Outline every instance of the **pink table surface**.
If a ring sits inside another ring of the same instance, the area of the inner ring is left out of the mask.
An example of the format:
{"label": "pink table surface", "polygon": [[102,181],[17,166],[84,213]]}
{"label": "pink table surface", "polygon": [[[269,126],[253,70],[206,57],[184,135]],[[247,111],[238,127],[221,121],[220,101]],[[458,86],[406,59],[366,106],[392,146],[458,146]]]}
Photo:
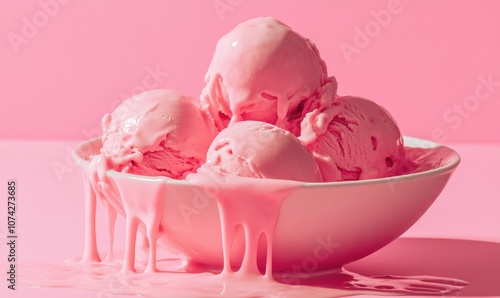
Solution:
{"label": "pink table surface", "polygon": [[[351,270],[364,274],[433,275],[465,279],[471,283],[459,296],[500,296],[500,199],[500,173],[496,170],[500,165],[500,145],[486,145],[452,144],[462,157],[462,163],[437,201],[419,221],[399,239],[380,251],[349,266]],[[34,262],[60,264],[66,259],[79,256],[82,250],[84,217],[83,210],[83,186],[79,173],[69,158],[69,154],[76,141],[40,141],[0,140],[0,186],[2,184],[0,210],[0,234],[2,241],[0,248],[0,272],[7,270],[6,220],[5,222],[7,180],[16,179],[18,187],[17,212],[18,264]],[[7,290],[7,282],[3,279],[0,283],[0,297],[121,297],[117,295],[111,296],[105,293],[71,289],[46,289],[21,286],[15,291]],[[117,234],[117,247],[123,247],[123,220],[119,218]],[[104,226],[103,216],[98,216],[98,226]],[[106,243],[102,232],[99,236],[99,243]],[[452,239],[461,239],[469,241],[458,241]]]}

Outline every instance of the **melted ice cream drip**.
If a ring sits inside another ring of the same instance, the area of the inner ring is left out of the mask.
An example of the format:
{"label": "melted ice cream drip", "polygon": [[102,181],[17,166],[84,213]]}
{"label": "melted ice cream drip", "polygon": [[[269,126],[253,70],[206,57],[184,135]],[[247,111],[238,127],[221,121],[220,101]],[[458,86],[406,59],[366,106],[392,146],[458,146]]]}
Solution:
{"label": "melted ice cream drip", "polygon": [[[193,184],[202,187],[215,181],[224,181],[215,197],[219,211],[222,236],[223,259],[224,265],[222,271],[208,268],[198,264],[187,266],[185,260],[173,258],[157,260],[156,241],[162,232],[161,222],[163,205],[167,192],[168,178],[163,177],[143,179],[139,176],[119,174],[108,178],[105,159],[94,158],[83,175],[85,186],[85,242],[82,260],[69,266],[32,266],[25,269],[26,274],[23,279],[28,284],[43,286],[60,286],[90,289],[110,289],[109,280],[114,280],[120,287],[119,292],[114,288],[107,292],[158,297],[168,292],[184,297],[196,297],[203,295],[210,297],[230,296],[251,297],[257,296],[278,297],[337,297],[362,294],[385,295],[393,293],[408,294],[442,295],[457,292],[468,284],[458,279],[424,276],[407,277],[399,276],[384,276],[368,277],[338,269],[328,272],[318,272],[301,277],[299,285],[289,285],[280,273],[273,273],[272,262],[273,237],[283,200],[302,183],[276,180],[271,183],[262,183],[256,189],[252,178],[212,176],[216,174],[199,173],[190,175],[187,179]],[[109,249],[106,259],[101,263],[96,242],[96,201],[102,201],[107,218],[108,244]],[[109,262],[113,257],[113,233],[117,210],[126,218],[126,244],[123,262]],[[245,239],[245,251],[239,270],[232,270],[231,247],[238,226],[243,228]],[[146,263],[136,259],[136,239],[140,223],[144,223],[148,250]],[[261,236],[266,238],[266,259],[264,272],[258,268],[257,253]],[[421,164],[428,164],[432,161],[428,158],[414,164],[411,170],[417,172]],[[44,276],[47,271],[53,272],[49,278]],[[122,206],[115,204],[116,198],[122,202]],[[130,179],[136,180],[131,184]]]}

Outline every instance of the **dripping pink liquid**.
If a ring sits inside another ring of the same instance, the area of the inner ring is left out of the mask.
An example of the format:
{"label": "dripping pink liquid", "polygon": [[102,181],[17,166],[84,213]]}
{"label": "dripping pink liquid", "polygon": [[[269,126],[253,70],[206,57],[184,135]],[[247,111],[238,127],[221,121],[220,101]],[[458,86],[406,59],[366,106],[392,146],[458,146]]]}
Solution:
{"label": "dripping pink liquid", "polygon": [[[51,271],[61,274],[55,281],[41,278],[44,267],[30,267],[28,280],[37,285],[76,287],[90,289],[102,289],[110,277],[122,286],[122,294],[138,294],[154,297],[167,293],[187,297],[211,296],[332,297],[368,293],[447,294],[458,290],[467,284],[452,278],[422,276],[369,278],[343,270],[342,266],[379,249],[398,237],[421,216],[443,188],[459,159],[451,149],[440,147],[430,149],[408,148],[408,154],[412,159],[402,171],[416,173],[406,180],[401,177],[385,178],[382,183],[359,182],[337,183],[338,193],[332,193],[321,183],[305,185],[299,182],[255,179],[204,174],[192,174],[184,182],[161,177],[146,177],[114,172],[107,172],[98,155],[89,163],[89,157],[98,153],[99,141],[80,146],[78,150],[86,189],[86,223],[84,252],[81,260],[68,266],[52,267]],[[97,249],[95,219],[98,202],[103,203],[108,225],[108,255],[103,261]],[[126,218],[126,243],[123,257],[115,258],[113,243],[113,231],[116,211]],[[421,183],[426,183],[427,189],[417,194],[419,200],[410,198],[405,202],[391,198],[391,194],[407,191],[406,187],[416,188]],[[146,259],[136,259],[137,235],[145,238]],[[175,251],[180,256],[167,259],[157,259],[157,248]],[[373,197],[372,191],[383,193],[381,197]],[[306,277],[309,285],[300,285]],[[350,205],[348,200],[361,200]],[[92,283],[83,281],[89,277]],[[324,279],[329,281],[325,287]]]}

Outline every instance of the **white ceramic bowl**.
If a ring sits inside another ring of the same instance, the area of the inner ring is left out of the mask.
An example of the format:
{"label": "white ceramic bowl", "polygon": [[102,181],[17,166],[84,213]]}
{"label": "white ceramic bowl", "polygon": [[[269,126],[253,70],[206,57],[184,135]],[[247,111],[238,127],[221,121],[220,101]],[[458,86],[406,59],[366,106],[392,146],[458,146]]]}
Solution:
{"label": "white ceramic bowl", "polygon": [[[397,238],[415,223],[437,198],[460,161],[459,155],[450,148],[449,155],[443,159],[439,168],[417,173],[388,178],[359,181],[323,183],[303,183],[292,191],[282,204],[274,236],[273,255],[273,267],[274,271],[303,270],[320,270],[336,268],[371,254]],[[206,197],[202,200],[197,194],[203,193],[204,189],[188,181],[173,180],[162,177],[151,177],[108,171],[108,175],[118,189],[134,190],[134,185],[147,183],[154,189],[162,185],[166,185],[162,203],[163,215],[161,221],[162,234],[158,240],[158,245],[178,253],[194,261],[212,266],[221,267],[223,263],[219,210],[215,199]],[[98,153],[101,145],[99,138],[81,144],[77,147],[73,156],[84,170],[88,167],[87,155]],[[241,260],[244,250],[244,234],[239,230],[233,245],[232,258],[236,265]],[[441,145],[432,142],[409,137],[405,137],[405,145],[412,147],[436,147]],[[119,213],[124,214],[123,203],[120,196],[115,196],[110,203]],[[264,243],[260,243],[258,256],[260,266],[264,263],[265,255],[261,252],[265,251]],[[133,196],[145,196],[139,200],[145,205],[149,204],[147,194],[131,194]],[[262,180],[252,179],[257,193]]]}

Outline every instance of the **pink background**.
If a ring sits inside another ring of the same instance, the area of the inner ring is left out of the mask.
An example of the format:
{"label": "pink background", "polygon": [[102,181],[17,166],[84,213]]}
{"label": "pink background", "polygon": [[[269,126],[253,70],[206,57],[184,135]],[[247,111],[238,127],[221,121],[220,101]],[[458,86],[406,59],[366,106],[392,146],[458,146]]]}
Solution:
{"label": "pink background", "polygon": [[[375,100],[387,108],[398,121],[404,134],[433,140],[444,143],[455,142],[500,143],[498,112],[500,108],[500,23],[500,1],[419,1],[403,0],[335,1],[272,1],[224,0],[189,1],[96,1],[41,0],[37,1],[0,1],[0,138],[63,139],[86,139],[99,135],[101,117],[130,95],[145,89],[158,88],[176,89],[196,97],[204,85],[203,78],[218,38],[239,23],[249,18],[266,15],[276,17],[316,43],[332,74],[339,80],[339,93],[360,95]],[[484,86],[481,78],[493,80],[493,86]],[[155,77],[150,75],[156,68],[159,73]]]}
{"label": "pink background", "polygon": [[[100,117],[133,93],[152,88],[173,88],[197,97],[204,84],[203,79],[218,38],[239,23],[249,18],[266,15],[280,19],[305,36],[315,41],[332,74],[339,80],[339,93],[360,95],[377,101],[388,109],[398,121],[404,134],[449,143],[462,157],[462,162],[442,194],[429,210],[404,236],[408,237],[453,238],[500,242],[499,194],[500,140],[500,85],[485,89],[481,77],[500,83],[500,1],[407,0],[309,1],[247,0],[151,1],[48,0],[0,1],[0,184],[15,178],[19,183],[18,232],[22,241],[19,250],[20,262],[39,262],[61,264],[64,259],[80,255],[83,243],[83,184],[70,153],[77,141],[100,135]],[[107,297],[103,295],[70,289],[37,289],[26,286],[12,295],[1,282],[0,297]],[[459,259],[475,260],[473,251],[450,249],[449,253]],[[6,244],[0,243],[0,270],[6,268]],[[376,16],[392,16],[383,25],[376,25]],[[118,231],[117,247],[123,248],[123,229]],[[361,41],[359,31],[367,31],[374,36]],[[350,45],[357,53],[344,54],[342,48]],[[0,202],[0,213],[4,219],[6,204]],[[0,238],[4,238],[6,225],[0,225]],[[101,232],[104,226],[102,212],[98,222]],[[461,115],[456,108],[465,104],[467,108]],[[226,10],[218,12],[214,5],[225,5]],[[396,261],[390,259],[379,268],[385,268]],[[426,266],[420,273],[433,274]],[[150,75],[158,68],[159,73],[155,78]],[[498,256],[498,245],[491,255]],[[452,270],[457,266],[441,266]]]}

